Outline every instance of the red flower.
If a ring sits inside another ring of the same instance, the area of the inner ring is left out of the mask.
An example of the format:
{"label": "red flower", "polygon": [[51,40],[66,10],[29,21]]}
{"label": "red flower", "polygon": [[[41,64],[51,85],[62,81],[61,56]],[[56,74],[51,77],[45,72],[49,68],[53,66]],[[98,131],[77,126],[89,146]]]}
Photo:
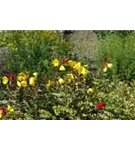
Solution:
{"label": "red flower", "polygon": [[103,102],[98,102],[97,104],[97,108],[100,109],[102,109],[105,105],[105,103]]}

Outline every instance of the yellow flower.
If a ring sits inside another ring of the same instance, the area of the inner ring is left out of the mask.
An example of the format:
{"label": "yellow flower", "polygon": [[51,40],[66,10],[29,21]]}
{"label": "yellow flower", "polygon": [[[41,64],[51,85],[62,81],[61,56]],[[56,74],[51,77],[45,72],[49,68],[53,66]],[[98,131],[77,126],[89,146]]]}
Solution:
{"label": "yellow flower", "polygon": [[69,66],[73,68],[76,64],[76,61],[70,60],[69,59],[68,64]]}
{"label": "yellow flower", "polygon": [[82,74],[85,78],[86,76],[89,72],[85,67],[81,66],[79,68],[78,66],[78,70],[77,68],[79,74]]}
{"label": "yellow flower", "polygon": [[113,66],[111,63],[107,63],[107,67],[110,68],[114,67]]}
{"label": "yellow flower", "polygon": [[68,74],[66,74],[67,78],[74,79],[74,77],[72,73]]}
{"label": "yellow flower", "polygon": [[0,119],[2,119],[3,115],[2,111],[0,111]]}
{"label": "yellow flower", "polygon": [[48,88],[54,84],[54,82],[50,80],[48,80],[48,84],[47,82],[46,87]]}
{"label": "yellow flower", "polygon": [[17,79],[19,81],[23,81],[24,78],[22,76],[18,76]]}
{"label": "yellow flower", "polygon": [[72,73],[68,74],[66,74],[68,82],[71,82],[72,79],[74,79],[74,77]]}
{"label": "yellow flower", "polygon": [[106,66],[103,70],[103,72],[107,72],[107,68]]}
{"label": "yellow flower", "polygon": [[4,84],[7,84],[9,80],[5,75],[2,79],[2,83]]}
{"label": "yellow flower", "polygon": [[35,77],[31,77],[29,80],[29,85],[34,86],[36,81],[36,78]]}
{"label": "yellow flower", "polygon": [[22,87],[26,87],[27,85],[27,81],[22,81],[21,84]]}
{"label": "yellow flower", "polygon": [[90,87],[87,91],[87,92],[89,95],[94,93],[94,90],[91,88]]}
{"label": "yellow flower", "polygon": [[17,86],[20,87],[21,87],[21,82],[19,81],[17,81]]}
{"label": "yellow flower", "polygon": [[38,73],[38,72],[34,72],[33,74],[35,78],[36,77],[37,79]]}
{"label": "yellow flower", "polygon": [[73,68],[78,70],[81,66],[81,63],[79,62],[77,62]]}
{"label": "yellow flower", "polygon": [[54,59],[52,62],[52,63],[55,67],[59,66],[59,60],[58,59]]}
{"label": "yellow flower", "polygon": [[59,69],[61,71],[65,71],[65,68],[62,64]]}
{"label": "yellow flower", "polygon": [[64,79],[60,78],[59,77],[58,83],[61,85],[65,83]]}
{"label": "yellow flower", "polygon": [[18,76],[18,80],[21,79],[19,80],[23,79],[21,80],[26,80],[27,77],[27,73],[26,75],[27,72],[22,72],[21,73],[20,72]]}
{"label": "yellow flower", "polygon": [[14,112],[14,108],[12,106],[8,105],[7,110],[7,111],[12,112]]}

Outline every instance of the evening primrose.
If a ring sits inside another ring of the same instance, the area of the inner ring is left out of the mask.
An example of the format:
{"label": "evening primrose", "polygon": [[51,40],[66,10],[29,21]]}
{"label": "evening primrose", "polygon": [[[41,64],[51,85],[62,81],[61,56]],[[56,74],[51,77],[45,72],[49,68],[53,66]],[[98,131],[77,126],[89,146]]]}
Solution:
{"label": "evening primrose", "polygon": [[36,78],[34,77],[30,77],[29,81],[29,85],[34,86],[36,81]]}
{"label": "evening primrose", "polygon": [[3,115],[3,113],[4,112],[0,111],[0,119],[2,119]]}
{"label": "evening primrose", "polygon": [[104,69],[103,67],[103,72],[107,72],[107,67],[105,67]]}
{"label": "evening primrose", "polygon": [[48,84],[47,82],[46,87],[48,88],[54,84],[54,82],[50,80],[48,80]]}
{"label": "evening primrose", "polygon": [[94,92],[93,88],[89,88],[87,91],[87,94],[91,95],[91,94],[95,93]]}
{"label": "evening primrose", "polygon": [[27,88],[27,81],[22,81],[21,84],[21,86],[25,88],[26,86]]}
{"label": "evening primrose", "polygon": [[3,78],[2,76],[2,82],[3,84],[7,84],[9,80],[5,75]]}
{"label": "evening primrose", "polygon": [[110,68],[114,67],[113,66],[111,63],[107,63],[107,67]]}
{"label": "evening primrose", "polygon": [[33,74],[35,78],[36,77],[37,79],[38,73],[38,72],[34,72]]}
{"label": "evening primrose", "polygon": [[53,66],[55,67],[59,66],[59,60],[58,59],[54,59],[52,62]]}
{"label": "evening primrose", "polygon": [[14,112],[14,108],[12,106],[8,105],[7,107],[7,111],[12,112]]}
{"label": "evening primrose", "polygon": [[59,69],[61,71],[65,71],[65,68],[62,64]]}
{"label": "evening primrose", "polygon": [[59,77],[58,83],[61,85],[65,83],[64,79],[60,78]]}

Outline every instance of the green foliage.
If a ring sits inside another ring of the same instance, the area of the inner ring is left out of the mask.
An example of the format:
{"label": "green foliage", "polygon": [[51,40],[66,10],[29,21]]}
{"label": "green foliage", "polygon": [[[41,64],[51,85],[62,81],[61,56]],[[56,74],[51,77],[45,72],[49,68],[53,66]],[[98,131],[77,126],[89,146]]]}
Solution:
{"label": "green foliage", "polygon": [[20,72],[24,70],[43,72],[45,72],[50,75],[49,69],[50,65],[50,63],[54,57],[58,56],[60,57],[66,55],[71,48],[71,44],[68,43],[63,40],[60,40],[58,35],[56,31],[4,31],[0,33],[0,46],[8,47],[10,49],[9,52],[7,59],[5,61],[5,68],[9,71],[16,72],[16,73]]}
{"label": "green foliage", "polygon": [[110,61],[113,65],[113,73],[114,75],[118,75],[122,80],[126,79],[131,80],[131,79],[135,79],[135,63],[134,59],[135,51],[134,43],[135,39],[135,33],[133,33],[128,35],[123,39],[121,36],[113,34],[111,35],[106,36],[106,38],[102,40],[101,41],[100,45],[98,46],[96,52],[95,50],[97,61],[98,66],[101,68],[103,67],[103,58],[107,56],[108,56],[112,59]]}
{"label": "green foliage", "polygon": [[135,31],[133,30],[94,30],[93,33],[94,31],[97,35],[99,39],[104,38],[109,35],[112,35],[113,34],[121,36],[123,38],[124,38],[131,33]]}

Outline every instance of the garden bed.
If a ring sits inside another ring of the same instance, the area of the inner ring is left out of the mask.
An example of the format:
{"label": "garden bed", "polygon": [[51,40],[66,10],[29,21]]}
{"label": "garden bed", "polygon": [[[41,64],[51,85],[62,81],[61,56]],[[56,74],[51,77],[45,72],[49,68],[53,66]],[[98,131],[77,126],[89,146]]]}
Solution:
{"label": "garden bed", "polygon": [[[38,120],[42,119],[67,120],[75,120],[79,119],[83,120],[126,119],[135,119],[135,82],[134,78],[135,62],[134,58],[132,57],[135,51],[134,45],[135,41],[135,32],[125,32],[128,34],[118,34],[119,32],[112,32],[99,37],[95,31],[72,31],[66,39],[61,36],[58,31],[2,31],[0,35],[1,40],[0,45],[2,47],[1,58],[5,58],[0,63],[0,76],[1,80],[0,87],[0,119],[7,120],[7,119]],[[8,55],[4,48],[10,49]]]}

